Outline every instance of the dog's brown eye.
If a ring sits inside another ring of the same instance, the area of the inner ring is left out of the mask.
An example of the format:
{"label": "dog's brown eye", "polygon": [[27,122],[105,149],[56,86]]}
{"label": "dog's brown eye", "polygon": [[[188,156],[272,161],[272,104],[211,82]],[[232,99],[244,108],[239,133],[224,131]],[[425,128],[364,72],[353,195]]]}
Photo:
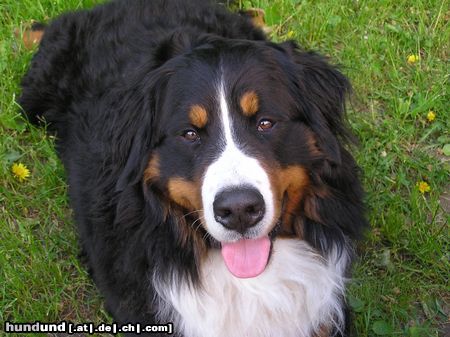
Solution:
{"label": "dog's brown eye", "polygon": [[258,131],[265,131],[269,130],[273,127],[275,123],[268,119],[263,119],[258,122]]}
{"label": "dog's brown eye", "polygon": [[194,142],[198,140],[200,138],[197,132],[193,130],[188,130],[184,132],[183,137],[186,140],[190,142]]}

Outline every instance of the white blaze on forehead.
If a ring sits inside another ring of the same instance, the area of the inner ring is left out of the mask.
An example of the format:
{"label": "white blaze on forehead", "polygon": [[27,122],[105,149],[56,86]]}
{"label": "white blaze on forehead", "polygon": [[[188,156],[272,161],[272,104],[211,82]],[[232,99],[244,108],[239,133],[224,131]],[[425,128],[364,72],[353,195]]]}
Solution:
{"label": "white blaze on forehead", "polygon": [[231,122],[231,118],[229,112],[228,105],[226,100],[224,86],[222,82],[221,85],[219,89],[219,96],[220,110],[222,122],[222,125],[225,137],[225,141],[227,146],[236,148],[236,146],[233,139],[231,127],[232,127]]}
{"label": "white blaze on forehead", "polygon": [[233,137],[233,125],[223,83],[221,83],[218,89],[218,97],[222,126],[224,150],[214,162],[207,169],[203,180],[202,189],[202,197],[205,219],[205,224],[209,233],[217,240],[222,242],[235,241],[241,237],[236,232],[229,230],[215,220],[214,216],[213,205],[216,195],[222,191],[232,187],[251,186],[257,189],[263,197],[265,204],[265,214],[260,223],[250,229],[247,234],[249,238],[254,238],[263,236],[270,232],[274,219],[274,204],[269,177],[257,159],[247,155],[240,150]]}

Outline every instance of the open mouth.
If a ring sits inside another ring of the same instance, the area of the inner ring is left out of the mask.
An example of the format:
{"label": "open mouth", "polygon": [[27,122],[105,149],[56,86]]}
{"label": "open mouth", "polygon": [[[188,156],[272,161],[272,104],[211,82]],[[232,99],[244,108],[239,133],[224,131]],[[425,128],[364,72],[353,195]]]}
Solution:
{"label": "open mouth", "polygon": [[[219,228],[224,227],[228,230],[227,235],[232,235],[235,239],[230,241],[226,239],[226,235],[216,235],[210,232],[208,236],[212,248],[220,249],[223,260],[227,268],[232,275],[238,278],[253,278],[259,276],[267,267],[270,261],[274,241],[282,230],[282,224],[287,195],[282,200],[278,219],[268,233],[262,230],[263,226],[257,229],[254,229],[255,224],[246,221],[252,221],[253,217],[247,216],[251,213],[241,205],[248,200],[243,198],[237,202],[226,204],[223,208],[222,204],[218,204],[217,200],[221,200],[216,198],[213,205],[214,207],[215,220]],[[226,222],[227,216],[231,217],[232,214],[239,221],[237,226],[231,226],[232,222]],[[223,215],[222,208],[229,212]],[[207,232],[209,228],[205,225]],[[238,192],[243,192],[239,189]],[[244,192],[249,192],[245,189]],[[210,226],[215,229],[213,225]],[[237,192],[233,190],[233,193]]]}
{"label": "open mouth", "polygon": [[259,238],[251,239],[244,238],[234,242],[221,244],[221,253],[228,270],[235,276],[239,278],[252,278],[261,274],[267,266],[269,262],[272,249],[272,243],[281,227],[280,221],[278,221],[276,225],[269,234]]}

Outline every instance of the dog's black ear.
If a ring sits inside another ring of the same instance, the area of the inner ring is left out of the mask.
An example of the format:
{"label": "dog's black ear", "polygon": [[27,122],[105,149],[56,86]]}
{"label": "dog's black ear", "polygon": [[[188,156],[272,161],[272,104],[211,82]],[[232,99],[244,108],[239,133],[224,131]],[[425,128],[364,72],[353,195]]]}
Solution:
{"label": "dog's black ear", "polygon": [[122,191],[128,186],[133,185],[140,181],[149,160],[151,149],[158,138],[156,125],[158,117],[157,113],[160,109],[162,98],[162,93],[174,66],[177,62],[176,57],[183,54],[187,53],[198,45],[202,43],[202,39],[196,34],[189,33],[185,30],[176,30],[169,35],[163,37],[155,49],[151,62],[147,64],[147,71],[141,69],[131,81],[131,85],[124,89],[125,93],[115,95],[120,98],[119,109],[123,118],[116,127],[134,130],[131,138],[123,137],[118,141],[128,147],[128,154],[126,163],[116,185],[116,191]]}
{"label": "dog's black ear", "polygon": [[291,78],[293,94],[301,111],[302,117],[315,133],[317,144],[331,164],[341,164],[341,149],[339,141],[350,137],[344,125],[345,104],[346,98],[351,90],[350,84],[346,77],[334,67],[327,62],[326,58],[316,53],[302,51],[294,42],[291,41],[278,44],[290,60],[289,64],[285,64],[288,74]]}
{"label": "dog's black ear", "polygon": [[120,97],[119,109],[123,120],[118,121],[124,125],[117,128],[123,127],[127,129],[132,125],[132,139],[123,139],[119,142],[126,143],[129,147],[128,154],[125,166],[116,184],[116,191],[121,191],[128,185],[133,185],[141,179],[151,152],[152,142],[155,142],[157,129],[155,126],[157,118],[157,112],[160,108],[163,91],[172,69],[173,63],[176,63],[175,57],[190,51],[194,43],[193,38],[194,34],[187,34],[186,31],[176,30],[169,35],[161,37],[150,61],[129,80],[130,84],[121,90],[125,91],[123,95],[119,93],[116,97]]}
{"label": "dog's black ear", "polygon": [[[160,137],[157,126],[163,98],[163,93],[171,73],[170,65],[165,65],[155,70],[141,69],[137,72],[137,76],[130,80],[130,84],[121,89],[120,92],[111,93],[117,103],[112,109],[117,109],[117,118],[111,125],[111,142],[114,142],[116,151],[113,155],[119,167],[121,167],[121,172],[116,184],[116,192],[122,191],[128,186],[134,185],[142,180],[143,174],[146,167],[153,148],[158,141]],[[148,65],[149,69],[154,65]]]}
{"label": "dog's black ear", "polygon": [[146,131],[143,125],[134,136],[131,142],[129,154],[126,160],[125,165],[117,181],[116,186],[116,192],[123,191],[126,187],[130,185],[134,185],[139,182],[142,176],[145,169],[146,161],[147,163],[150,153],[150,132],[144,132]]}

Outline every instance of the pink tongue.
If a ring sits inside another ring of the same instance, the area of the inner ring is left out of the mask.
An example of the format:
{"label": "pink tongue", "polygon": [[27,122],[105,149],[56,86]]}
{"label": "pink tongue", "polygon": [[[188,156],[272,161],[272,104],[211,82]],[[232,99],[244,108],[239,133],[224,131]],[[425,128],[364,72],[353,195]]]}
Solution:
{"label": "pink tongue", "polygon": [[234,276],[241,278],[249,278],[258,276],[259,274],[263,272],[268,262],[271,243],[269,237],[267,236],[253,240],[247,239],[243,239],[233,243],[222,243],[222,248],[221,252],[227,267]]}

